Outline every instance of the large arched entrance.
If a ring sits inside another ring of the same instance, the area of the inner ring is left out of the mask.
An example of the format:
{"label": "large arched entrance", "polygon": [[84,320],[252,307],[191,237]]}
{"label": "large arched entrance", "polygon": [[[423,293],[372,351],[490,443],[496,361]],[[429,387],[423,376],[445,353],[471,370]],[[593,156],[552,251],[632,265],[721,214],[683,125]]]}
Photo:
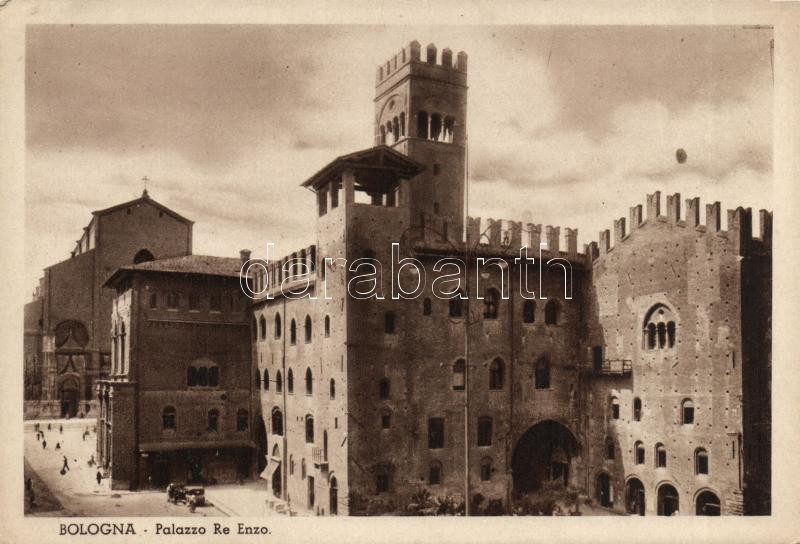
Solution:
{"label": "large arched entrance", "polygon": [[255,436],[257,465],[257,473],[260,474],[267,468],[267,459],[268,449],[266,428],[262,417],[258,415],[255,419]]}
{"label": "large arched entrance", "polygon": [[696,499],[696,516],[721,516],[721,510],[720,501],[717,495],[713,492],[709,490],[705,490],[699,494]]}
{"label": "large arched entrance", "polygon": [[645,492],[643,484],[639,479],[634,477],[629,479],[626,484],[626,513],[644,516],[645,514]]}
{"label": "large arched entrance", "polygon": [[61,384],[59,392],[59,395],[61,407],[61,417],[73,417],[77,415],[78,407],[80,398],[78,381],[74,378],[66,378]]}
{"label": "large arched entrance", "polygon": [[274,496],[280,498],[282,490],[282,475],[281,462],[279,458],[280,453],[277,443],[273,447],[272,458],[273,464],[271,480],[271,485]]}
{"label": "large arched entrance", "polygon": [[659,486],[657,496],[657,514],[660,516],[671,516],[677,514],[679,511],[679,495],[675,487],[666,483]]}
{"label": "large arched entrance", "polygon": [[596,497],[600,506],[608,508],[613,506],[613,491],[609,474],[604,471],[597,476],[596,485]]}
{"label": "large arched entrance", "polygon": [[571,431],[563,425],[555,421],[547,420],[534,425],[524,433],[515,446],[512,463],[513,475],[513,487],[515,495],[519,496],[540,489],[544,483],[559,483],[565,486],[570,484],[570,477],[575,475],[571,465],[579,450],[579,445]]}

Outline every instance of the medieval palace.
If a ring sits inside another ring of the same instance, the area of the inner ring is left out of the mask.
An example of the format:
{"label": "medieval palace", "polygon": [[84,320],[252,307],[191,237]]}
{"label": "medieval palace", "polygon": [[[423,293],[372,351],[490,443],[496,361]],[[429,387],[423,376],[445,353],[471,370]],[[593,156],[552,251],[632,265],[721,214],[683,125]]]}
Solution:
{"label": "medieval palace", "polygon": [[[760,210],[756,236],[750,208],[723,211],[719,202],[707,204],[702,225],[700,199],[654,193],[580,251],[576,229],[466,216],[467,55],[412,42],[376,69],[374,146],[336,158],[301,185],[314,193],[317,218],[306,248],[241,271],[251,252],[232,258],[192,255],[192,223],[147,196],[95,213],[70,259],[47,268],[34,301],[25,307],[26,416],[84,416],[98,419],[97,455],[117,488],[160,487],[172,481],[222,482],[261,477],[270,485],[265,498],[320,515],[362,515],[406,512],[424,491],[463,502],[471,511],[508,513],[529,493],[559,487],[621,513],[644,515],[733,515],[770,513],[771,351],[771,212]],[[383,262],[383,273],[371,275],[384,298],[352,297],[352,280],[366,271],[360,258]],[[393,246],[422,268],[403,267],[392,278]],[[432,291],[437,277],[455,287],[448,298]],[[397,281],[414,295],[390,296]],[[517,259],[525,245],[536,264]],[[536,293],[523,297],[521,283]]]}

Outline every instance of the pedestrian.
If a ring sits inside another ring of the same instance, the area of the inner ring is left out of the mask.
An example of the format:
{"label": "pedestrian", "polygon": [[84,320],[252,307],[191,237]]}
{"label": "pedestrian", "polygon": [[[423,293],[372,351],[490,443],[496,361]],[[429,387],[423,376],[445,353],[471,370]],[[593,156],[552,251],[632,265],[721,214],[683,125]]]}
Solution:
{"label": "pedestrian", "polygon": [[51,425],[52,424],[48,423],[47,430],[52,430]]}
{"label": "pedestrian", "polygon": [[62,470],[69,471],[70,469],[69,465],[68,464],[68,458],[65,456],[63,456],[63,463]]}
{"label": "pedestrian", "polygon": [[60,424],[59,429],[60,434],[63,434],[63,425],[61,425]]}
{"label": "pedestrian", "polygon": [[102,475],[99,469],[96,474],[97,485],[101,485]]}
{"label": "pedestrian", "polygon": [[55,449],[61,449],[60,442],[57,442],[56,445]]}
{"label": "pedestrian", "polygon": [[82,434],[82,439],[85,443],[86,438],[86,434],[84,434],[86,433]]}
{"label": "pedestrian", "polygon": [[38,434],[38,430],[36,434],[37,441],[40,441],[41,438],[39,432]]}
{"label": "pedestrian", "polygon": [[46,449],[47,445],[47,443],[45,439],[44,441],[43,439],[42,444],[43,449]]}

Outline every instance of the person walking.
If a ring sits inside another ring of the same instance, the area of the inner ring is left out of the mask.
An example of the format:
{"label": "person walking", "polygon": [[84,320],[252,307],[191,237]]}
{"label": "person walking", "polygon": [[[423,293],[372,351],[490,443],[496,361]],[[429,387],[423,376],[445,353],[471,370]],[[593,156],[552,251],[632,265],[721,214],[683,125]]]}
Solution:
{"label": "person walking", "polygon": [[57,442],[56,445],[55,449],[57,450],[61,449],[61,447],[60,442]]}
{"label": "person walking", "polygon": [[63,434],[63,425],[59,425],[59,433],[62,434]]}
{"label": "person walking", "polygon": [[70,469],[69,465],[68,464],[68,459],[64,454],[63,458],[63,462],[62,471],[69,471]]}
{"label": "person walking", "polygon": [[97,485],[101,485],[102,475],[99,469],[96,474]]}
{"label": "person walking", "polygon": [[40,441],[41,439],[41,437],[38,431],[37,431],[36,435],[37,441]]}
{"label": "person walking", "polygon": [[49,430],[53,429],[51,427],[51,425],[52,424],[48,423],[47,429]]}
{"label": "person walking", "polygon": [[47,444],[46,440],[42,440],[42,448],[46,450]]}

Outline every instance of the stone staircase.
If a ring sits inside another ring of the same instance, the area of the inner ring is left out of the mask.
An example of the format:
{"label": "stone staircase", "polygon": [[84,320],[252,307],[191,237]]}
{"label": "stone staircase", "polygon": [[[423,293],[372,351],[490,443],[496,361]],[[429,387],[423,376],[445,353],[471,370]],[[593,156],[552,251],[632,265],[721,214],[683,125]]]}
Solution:
{"label": "stone staircase", "polygon": [[733,491],[728,497],[726,502],[727,510],[726,515],[734,515],[739,516],[744,515],[744,502],[743,493],[740,491]]}

